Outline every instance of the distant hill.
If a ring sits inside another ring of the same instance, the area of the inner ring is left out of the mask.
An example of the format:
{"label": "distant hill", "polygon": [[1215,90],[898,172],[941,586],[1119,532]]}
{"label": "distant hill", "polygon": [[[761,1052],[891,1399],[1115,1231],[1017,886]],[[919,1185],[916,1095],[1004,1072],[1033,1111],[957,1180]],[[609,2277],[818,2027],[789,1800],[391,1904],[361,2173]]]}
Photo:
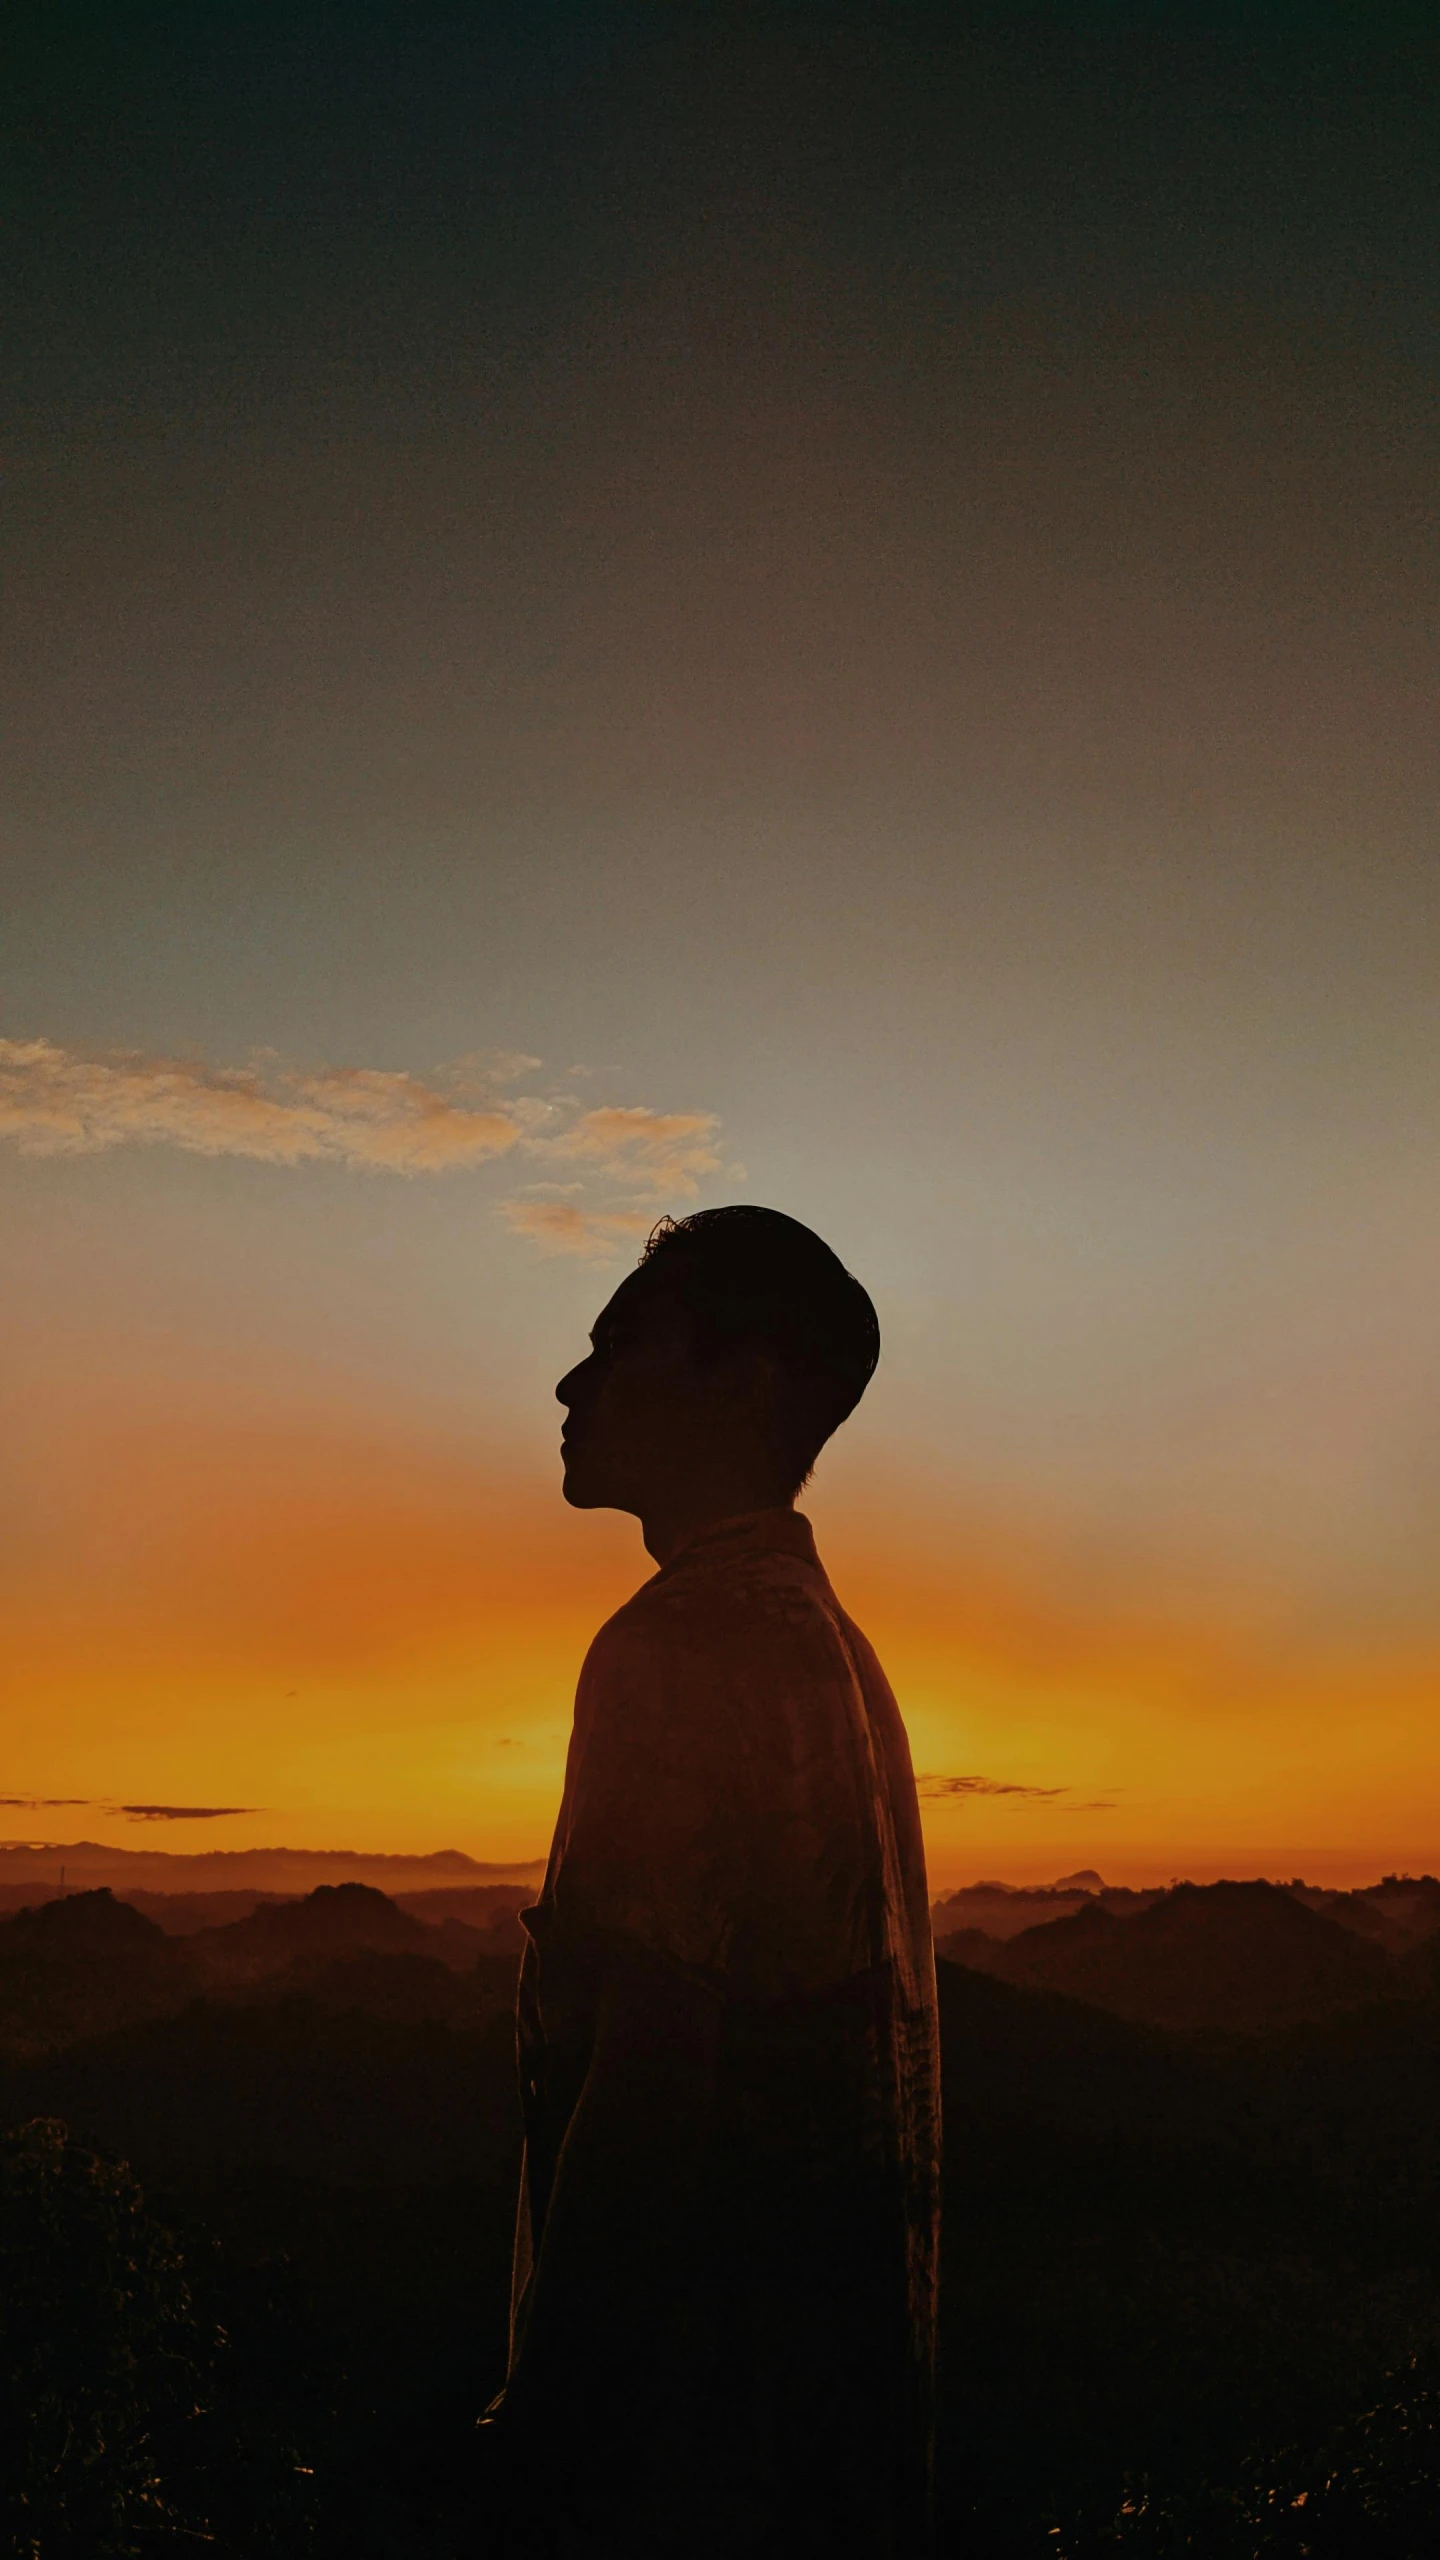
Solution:
{"label": "distant hill", "polygon": [[493,1929],[534,1901],[539,1885],[534,1882],[513,1884],[508,1882],[471,1886],[456,1886],[395,1893],[392,1897],[400,1908],[426,1923],[437,1924],[451,1918],[481,1930]]}
{"label": "distant hill", "polygon": [[[197,1933],[190,1943],[201,1978],[209,1987],[267,1980],[283,1972],[292,1987],[343,1960],[404,1956],[466,1974],[481,1961],[508,1960],[512,1971],[525,1943],[514,1911],[531,1889],[511,1887],[482,1888],[474,1908],[479,1926],[449,1911],[424,1908],[423,1918],[370,1886],[348,1883],[322,1886],[301,1900],[261,1904],[245,1919]],[[451,1900],[443,1894],[414,1897],[422,1907]]]}
{"label": "distant hill", "polygon": [[320,1886],[302,1900],[261,1904],[248,1917],[198,1932],[188,1943],[202,1980],[214,1984],[257,1980],[298,1966],[317,1969],[341,1958],[369,1952],[417,1952],[433,1934],[378,1890],[359,1882]]}
{"label": "distant hill", "polygon": [[169,1935],[184,1936],[246,1918],[262,1904],[291,1902],[302,1897],[240,1888],[210,1892],[160,1892],[126,1886],[117,1892],[117,1897],[144,1913]]}
{"label": "distant hill", "polygon": [[[490,1957],[518,1962],[526,1942],[518,1914],[535,1901],[539,1888],[537,1882],[434,1889],[395,1897],[400,1908],[441,1933],[443,1940],[459,1945],[459,1931],[478,1933],[483,1951]],[[449,1954],[444,1943],[437,1950],[447,1962],[460,1962],[459,1953]]]}
{"label": "distant hill", "polygon": [[1062,1993],[1139,2024],[1190,2031],[1259,2033],[1325,2019],[1401,1994],[1407,1986],[1383,1949],[1280,1887],[1261,1882],[1177,1886],[1129,1918],[1119,1919],[1094,1896],[1072,1914],[1033,1926],[1002,1942],[970,1928],[939,1939],[937,1952],[1016,1985]]}
{"label": "distant hill", "polygon": [[14,2056],[37,2055],[85,2037],[173,2013],[191,1997],[195,1976],[186,1950],[145,1917],[101,1889],[22,1911],[0,1925],[0,2048]]}

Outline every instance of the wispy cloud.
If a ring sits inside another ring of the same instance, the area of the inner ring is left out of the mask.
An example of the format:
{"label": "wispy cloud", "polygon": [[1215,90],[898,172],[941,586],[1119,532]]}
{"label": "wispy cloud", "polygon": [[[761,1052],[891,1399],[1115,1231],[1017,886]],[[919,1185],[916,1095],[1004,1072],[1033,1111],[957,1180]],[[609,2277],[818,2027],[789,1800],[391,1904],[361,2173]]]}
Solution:
{"label": "wispy cloud", "polygon": [[510,1091],[541,1064],[523,1052],[465,1058],[425,1078],[402,1071],[351,1066],[300,1069],[264,1052],[239,1067],[111,1050],[89,1052],[38,1039],[0,1039],[0,1136],[29,1156],[91,1154],[126,1145],[168,1145],[208,1157],[240,1157],[281,1167],[319,1161],[410,1176],[469,1170],[506,1157],[576,1169],[585,1198],[541,1197],[562,1187],[542,1184],[500,1205],[507,1225],[548,1251],[602,1258],[646,1233],[665,1200],[695,1198],[701,1181],[721,1169],[718,1119],[711,1113],[608,1103],[584,1109],[574,1094]]}
{"label": "wispy cloud", "polygon": [[207,1156],[238,1156],[281,1165],[326,1158],[370,1169],[417,1173],[477,1164],[512,1150],[525,1134],[525,1119],[512,1101],[477,1104],[404,1073],[352,1067],[305,1072],[261,1060],[233,1070],[199,1061],[120,1054],[88,1056],[39,1040],[0,1040],[0,1131],[29,1155],[97,1152],[127,1143],[166,1143]]}
{"label": "wispy cloud", "polygon": [[700,1179],[721,1170],[721,1159],[716,1146],[719,1124],[714,1115],[700,1112],[662,1113],[642,1107],[607,1106],[586,1111],[568,1129],[532,1140],[529,1152],[593,1168],[609,1178],[660,1198],[679,1192],[693,1197]]}
{"label": "wispy cloud", "polygon": [[653,1205],[645,1209],[596,1210],[570,1200],[517,1197],[500,1202],[498,1211],[508,1226],[551,1255],[571,1255],[592,1261],[608,1259],[625,1246],[643,1240],[656,1221]]}
{"label": "wispy cloud", "polygon": [[999,1781],[980,1775],[947,1775],[928,1773],[917,1776],[917,1790],[922,1799],[933,1800],[979,1796],[1047,1800],[1059,1798],[1072,1791],[1066,1786],[1043,1787],[1024,1783]]}
{"label": "wispy cloud", "polygon": [[256,1807],[140,1805],[122,1805],[119,1810],[133,1820],[150,1821],[182,1821],[207,1820],[254,1813],[262,1809]]}

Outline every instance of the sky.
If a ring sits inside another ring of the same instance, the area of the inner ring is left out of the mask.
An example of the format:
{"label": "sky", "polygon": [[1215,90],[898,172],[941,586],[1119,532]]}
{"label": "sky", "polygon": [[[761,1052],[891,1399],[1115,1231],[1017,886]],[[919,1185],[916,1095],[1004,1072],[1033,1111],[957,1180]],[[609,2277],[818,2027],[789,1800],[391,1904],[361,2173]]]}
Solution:
{"label": "sky", "polygon": [[1427,13],[1283,9],[304,5],[282,14],[235,6],[45,12],[9,86],[8,309],[0,447],[6,739],[0,782],[0,1110],[2,1834],[192,1848],[264,1843],[533,1856],[554,1820],[575,1674],[590,1633],[649,1570],[634,1523],[562,1507],[553,1386],[657,1215],[738,1197],[808,1220],[872,1289],[885,1337],[881,1371],[805,1496],[833,1580],[882,1652],[911,1731],[934,1878],[1373,1873],[1440,1864],[1440,1149],[1436,35]]}

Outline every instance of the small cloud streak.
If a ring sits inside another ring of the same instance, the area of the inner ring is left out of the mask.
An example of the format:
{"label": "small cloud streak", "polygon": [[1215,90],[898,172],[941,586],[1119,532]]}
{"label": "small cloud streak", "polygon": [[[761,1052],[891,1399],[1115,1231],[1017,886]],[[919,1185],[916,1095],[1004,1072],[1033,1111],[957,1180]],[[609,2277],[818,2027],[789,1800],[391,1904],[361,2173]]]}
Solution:
{"label": "small cloud streak", "polygon": [[180,1821],[207,1820],[255,1813],[263,1809],[253,1807],[140,1805],[122,1805],[119,1810],[132,1820],[147,1821]]}
{"label": "small cloud streak", "polygon": [[[38,1039],[0,1039],[0,1136],[31,1157],[94,1154],[124,1145],[168,1145],[211,1158],[236,1157],[287,1168],[311,1161],[410,1176],[470,1170],[505,1157],[575,1169],[581,1180],[570,1186],[540,1184],[499,1206],[506,1225],[547,1252],[605,1259],[646,1234],[666,1200],[695,1198],[702,1180],[722,1170],[718,1120],[712,1113],[612,1104],[583,1109],[573,1094],[539,1096],[506,1090],[537,1070],[541,1062],[519,1051],[465,1058],[425,1079],[406,1072],[348,1066],[302,1071],[264,1052],[242,1068],[120,1051],[86,1052]],[[569,1195],[599,1185],[607,1197],[579,1199]]]}
{"label": "small cloud streak", "polygon": [[1016,1782],[997,1781],[981,1775],[920,1774],[916,1779],[917,1791],[922,1799],[933,1801],[977,1796],[1018,1798],[1033,1800],[1052,1800],[1070,1793],[1067,1786],[1044,1787]]}
{"label": "small cloud streak", "polygon": [[1116,1800],[1090,1800],[1074,1803],[1058,1801],[1073,1795],[1069,1785],[1043,1786],[1020,1782],[998,1781],[982,1775],[954,1775],[923,1773],[916,1777],[917,1793],[922,1800],[933,1802],[982,1797],[1057,1803],[1057,1809],[1066,1814],[1098,1814],[1116,1810]]}
{"label": "small cloud streak", "polygon": [[228,1806],[187,1806],[118,1804],[112,1799],[60,1798],[14,1796],[0,1796],[0,1809],[32,1810],[68,1808],[93,1810],[111,1816],[122,1814],[134,1821],[159,1821],[208,1820],[256,1813],[264,1808]]}
{"label": "small cloud streak", "polygon": [[62,1799],[13,1796],[0,1796],[0,1808],[29,1810],[91,1807],[97,1800],[71,1798]]}

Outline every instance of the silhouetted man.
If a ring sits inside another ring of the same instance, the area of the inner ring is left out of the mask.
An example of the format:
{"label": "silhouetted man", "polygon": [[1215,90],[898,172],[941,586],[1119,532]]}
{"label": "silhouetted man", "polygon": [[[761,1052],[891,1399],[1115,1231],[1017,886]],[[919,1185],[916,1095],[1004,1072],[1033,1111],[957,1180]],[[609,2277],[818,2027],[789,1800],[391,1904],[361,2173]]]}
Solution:
{"label": "silhouetted man", "polygon": [[903,1727],[877,1658],[836,1601],[794,1499],[824,1442],[856,1405],[879,1357],[871,1300],[816,1235],[778,1212],[735,1206],[664,1223],[595,1324],[591,1355],[561,1382],[566,1500],[636,1513],[659,1571],[599,1632],[581,1673],[562,1809],[521,1975],[519,2052],[527,2133],[509,2383],[490,2420],[512,2516],[507,2551],[570,2555],[909,2560],[927,2547],[939,2126],[933,1965],[916,1797]]}

